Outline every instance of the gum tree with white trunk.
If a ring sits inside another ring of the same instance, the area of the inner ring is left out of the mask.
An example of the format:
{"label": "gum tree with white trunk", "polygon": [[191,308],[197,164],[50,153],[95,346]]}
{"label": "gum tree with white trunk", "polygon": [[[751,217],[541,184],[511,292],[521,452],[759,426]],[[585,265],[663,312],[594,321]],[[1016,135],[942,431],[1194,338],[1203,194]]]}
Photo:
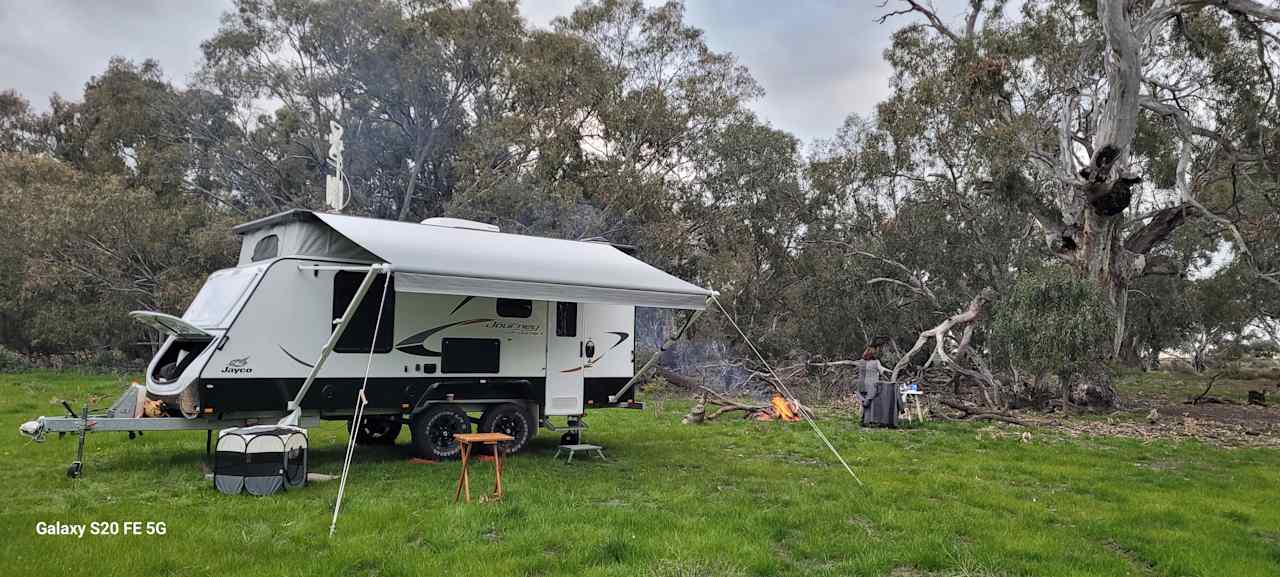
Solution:
{"label": "gum tree with white trunk", "polygon": [[946,181],[958,191],[981,190],[1032,215],[1049,253],[1100,288],[1115,320],[1109,347],[1113,355],[1123,342],[1129,289],[1140,275],[1173,272],[1163,249],[1176,229],[1193,224],[1221,241],[1247,267],[1259,284],[1280,287],[1280,273],[1268,257],[1251,251],[1251,242],[1265,227],[1267,201],[1280,187],[1280,118],[1275,77],[1280,74],[1280,7],[1249,0],[1030,0],[1015,10],[1000,1],[971,0],[959,19],[940,13],[928,1],[885,1],[881,21],[910,17],[910,23],[897,31],[885,56],[894,67],[893,94],[878,110],[881,128],[895,137],[903,171],[921,179]]}

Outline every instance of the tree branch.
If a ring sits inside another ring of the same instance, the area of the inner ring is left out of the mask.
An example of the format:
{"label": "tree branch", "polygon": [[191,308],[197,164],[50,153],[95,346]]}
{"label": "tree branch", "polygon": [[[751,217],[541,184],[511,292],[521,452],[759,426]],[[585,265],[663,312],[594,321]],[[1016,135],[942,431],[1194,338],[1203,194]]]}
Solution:
{"label": "tree branch", "polygon": [[1163,209],[1154,213],[1149,221],[1140,228],[1129,235],[1124,244],[1127,251],[1137,254],[1146,254],[1156,245],[1168,238],[1170,234],[1185,222],[1188,217],[1192,217],[1198,215],[1198,209],[1192,205],[1184,203],[1176,206]]}
{"label": "tree branch", "polygon": [[[924,347],[930,338],[937,339],[939,343],[935,350],[941,347],[941,342],[949,331],[957,325],[966,324],[977,320],[981,315],[985,307],[995,296],[995,292],[990,288],[985,288],[974,298],[965,310],[950,317],[938,325],[921,333],[916,342],[908,352],[903,355],[895,366],[891,375],[891,380],[897,382],[900,371],[910,363],[913,356]],[[944,355],[944,361],[950,359]]]}
{"label": "tree branch", "polygon": [[[921,3],[915,0],[900,0],[905,3],[909,7],[899,10],[895,10],[883,15],[878,19],[878,23],[882,24],[886,22],[888,18],[895,16],[908,14],[915,12],[923,14],[930,23],[930,26],[950,39],[957,44],[961,42],[961,38],[948,28],[936,14],[931,1],[927,7]],[[890,0],[885,0],[878,5],[879,8],[886,8]]]}

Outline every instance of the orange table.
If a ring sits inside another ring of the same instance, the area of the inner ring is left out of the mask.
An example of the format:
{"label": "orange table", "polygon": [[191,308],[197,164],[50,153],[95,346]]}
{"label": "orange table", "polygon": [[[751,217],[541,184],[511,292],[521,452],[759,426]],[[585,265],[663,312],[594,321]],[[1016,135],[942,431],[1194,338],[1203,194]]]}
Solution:
{"label": "orange table", "polygon": [[502,449],[496,445],[501,442],[513,441],[514,437],[501,433],[465,433],[456,435],[452,437],[459,443],[461,452],[461,473],[455,495],[454,504],[458,501],[460,496],[465,496],[465,502],[470,503],[469,476],[470,455],[475,444],[490,445],[494,447],[493,451],[495,467],[495,488],[492,497],[499,500],[503,498],[502,479]]}

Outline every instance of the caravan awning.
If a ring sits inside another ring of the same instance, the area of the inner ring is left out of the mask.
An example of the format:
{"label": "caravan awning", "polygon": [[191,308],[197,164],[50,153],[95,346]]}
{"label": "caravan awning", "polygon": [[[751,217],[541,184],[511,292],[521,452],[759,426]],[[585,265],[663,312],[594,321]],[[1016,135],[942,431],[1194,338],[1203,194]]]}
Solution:
{"label": "caravan awning", "polygon": [[313,213],[321,222],[390,265],[396,276],[395,289],[399,292],[433,293],[702,310],[713,291],[688,283],[628,255],[606,243],[575,241],[321,213]]}

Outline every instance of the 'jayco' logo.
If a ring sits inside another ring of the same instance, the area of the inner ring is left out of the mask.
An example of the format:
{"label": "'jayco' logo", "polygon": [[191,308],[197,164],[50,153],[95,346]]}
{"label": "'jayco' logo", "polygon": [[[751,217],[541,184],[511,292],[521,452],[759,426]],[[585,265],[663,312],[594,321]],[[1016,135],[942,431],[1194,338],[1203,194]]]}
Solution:
{"label": "'jayco' logo", "polygon": [[246,357],[230,360],[221,372],[228,374],[249,374],[253,372],[253,368],[246,368],[250,357],[246,356]]}

